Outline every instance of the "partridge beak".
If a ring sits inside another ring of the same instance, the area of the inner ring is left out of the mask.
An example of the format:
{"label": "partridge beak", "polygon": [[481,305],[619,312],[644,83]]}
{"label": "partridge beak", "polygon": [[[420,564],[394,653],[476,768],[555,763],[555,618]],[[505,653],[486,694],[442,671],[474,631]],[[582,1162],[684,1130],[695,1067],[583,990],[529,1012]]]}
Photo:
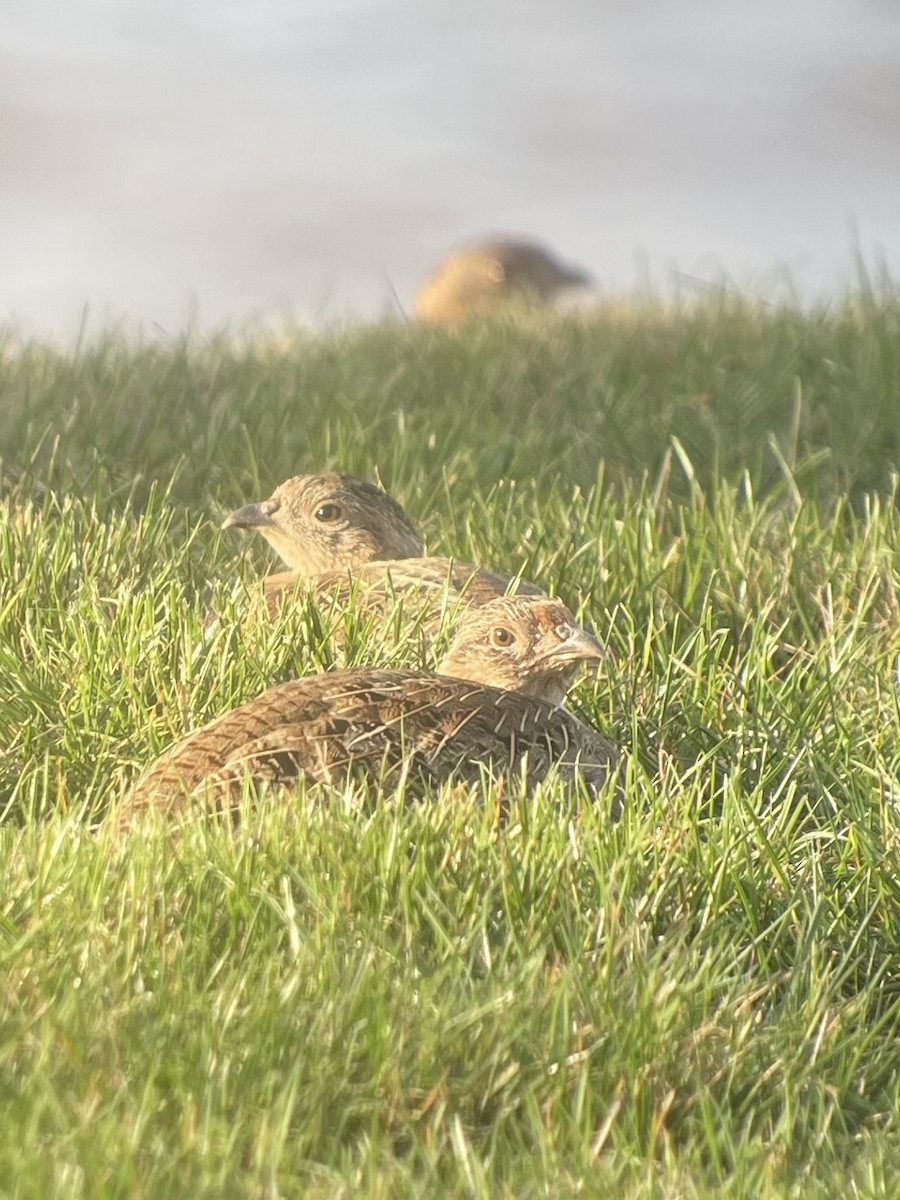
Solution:
{"label": "partridge beak", "polygon": [[225,519],[222,525],[222,529],[235,528],[255,529],[276,525],[267,509],[267,502],[259,502],[242,507],[230,513]]}
{"label": "partridge beak", "polygon": [[571,626],[569,634],[559,644],[553,652],[553,658],[563,661],[577,662],[600,661],[610,661],[613,657],[609,649],[601,644],[593,634],[587,630],[576,626]]}

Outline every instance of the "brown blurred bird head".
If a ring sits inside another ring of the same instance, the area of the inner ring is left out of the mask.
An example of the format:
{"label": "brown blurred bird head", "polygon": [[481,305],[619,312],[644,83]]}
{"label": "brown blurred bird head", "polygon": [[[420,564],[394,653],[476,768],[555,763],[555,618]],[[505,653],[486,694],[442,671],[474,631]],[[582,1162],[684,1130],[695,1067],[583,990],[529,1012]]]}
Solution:
{"label": "brown blurred bird head", "polygon": [[517,297],[546,303],[564,289],[589,284],[592,278],[584,271],[563,264],[539,244],[524,239],[498,238],[475,242],[448,255],[431,273],[416,297],[416,315],[422,322],[439,325],[454,325],[474,316],[490,313]]}
{"label": "brown blurred bird head", "polygon": [[355,567],[372,560],[418,557],[424,552],[421,540],[400,505],[378,487],[351,476],[333,473],[293,477],[280,485],[269,499],[245,506],[231,513],[223,523],[223,528],[242,528],[258,532],[270,543],[287,565],[301,577],[311,577],[329,570]]}
{"label": "brown blurred bird head", "polygon": [[508,596],[496,599],[466,612],[456,637],[439,667],[440,673],[544,699],[558,705],[563,703],[567,691],[582,664],[609,658],[608,652],[591,633],[579,626],[574,616],[560,601],[542,596]]}

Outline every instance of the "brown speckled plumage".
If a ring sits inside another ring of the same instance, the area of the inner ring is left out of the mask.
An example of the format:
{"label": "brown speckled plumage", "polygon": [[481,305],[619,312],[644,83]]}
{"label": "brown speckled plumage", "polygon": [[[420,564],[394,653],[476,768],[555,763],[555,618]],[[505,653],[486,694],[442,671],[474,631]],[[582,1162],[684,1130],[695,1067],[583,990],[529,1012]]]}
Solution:
{"label": "brown speckled plumage", "polygon": [[418,559],[390,560],[366,563],[352,569],[324,572],[312,579],[301,577],[294,572],[277,573],[266,577],[263,582],[265,601],[270,616],[275,619],[292,596],[312,592],[319,598],[343,609],[354,600],[357,610],[383,610],[398,598],[415,607],[434,605],[436,616],[443,596],[451,603],[460,602],[465,606],[477,606],[506,594],[543,595],[542,590],[529,582],[444,557],[429,556]]}
{"label": "brown speckled plumage", "polygon": [[530,597],[508,597],[468,611],[439,673],[362,667],[316,675],[276,686],[177,743],[144,773],[124,800],[117,819],[124,828],[146,807],[177,808],[191,795],[211,797],[215,805],[229,807],[245,778],[284,786],[300,778],[337,786],[356,776],[394,786],[403,778],[414,792],[449,779],[476,782],[485,769],[498,774],[525,769],[529,784],[536,784],[555,768],[565,780],[580,776],[591,790],[601,787],[617,760],[612,745],[557,704],[581,663],[602,658],[606,652],[559,601]]}
{"label": "brown speckled plumage", "polygon": [[478,605],[508,592],[542,596],[542,590],[526,581],[445,557],[422,556],[422,544],[402,508],[384,491],[351,476],[330,474],[293,477],[281,485],[269,500],[246,506],[228,515],[223,526],[255,530],[267,539],[291,570],[267,576],[263,585],[268,612],[275,617],[292,595],[310,593],[342,606],[353,596],[363,609],[383,609],[400,597],[420,603],[438,602],[444,594],[452,602],[461,599],[465,605]]}

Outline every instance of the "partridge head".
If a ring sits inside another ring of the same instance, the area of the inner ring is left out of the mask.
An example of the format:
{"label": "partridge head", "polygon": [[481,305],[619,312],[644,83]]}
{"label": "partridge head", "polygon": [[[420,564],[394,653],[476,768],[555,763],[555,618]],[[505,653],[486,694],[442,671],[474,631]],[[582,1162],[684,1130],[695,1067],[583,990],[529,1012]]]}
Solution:
{"label": "partridge head", "polygon": [[610,655],[593,634],[579,626],[574,616],[560,601],[543,596],[519,595],[496,598],[467,613],[458,633],[439,667],[439,673],[539,698],[560,706],[581,665],[606,659]]}
{"label": "partridge head", "polygon": [[352,476],[333,473],[296,476],[281,484],[269,499],[237,509],[224,520],[223,528],[242,528],[258,532],[268,541],[298,578],[310,578],[330,570],[351,568],[373,560],[415,558],[423,553],[422,542],[400,505],[380,488]]}
{"label": "partridge head", "polygon": [[479,240],[450,253],[431,273],[416,297],[415,307],[418,320],[429,324],[453,326],[473,317],[499,311],[513,299],[545,303],[565,289],[590,283],[590,276],[580,270],[561,263],[552,253],[533,241],[506,237]]}

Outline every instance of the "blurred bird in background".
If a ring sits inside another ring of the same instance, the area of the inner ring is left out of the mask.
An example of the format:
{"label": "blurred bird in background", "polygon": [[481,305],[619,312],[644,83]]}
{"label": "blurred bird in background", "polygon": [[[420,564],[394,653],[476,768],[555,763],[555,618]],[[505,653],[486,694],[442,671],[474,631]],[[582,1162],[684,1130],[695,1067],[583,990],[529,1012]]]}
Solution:
{"label": "blurred bird in background", "polygon": [[547,250],[535,242],[510,238],[490,238],[473,242],[451,253],[436,266],[418,293],[415,302],[415,315],[422,323],[449,326],[460,324],[472,318],[494,314],[515,303],[550,304],[563,290],[590,285],[592,281],[589,274],[580,269],[564,265]]}

